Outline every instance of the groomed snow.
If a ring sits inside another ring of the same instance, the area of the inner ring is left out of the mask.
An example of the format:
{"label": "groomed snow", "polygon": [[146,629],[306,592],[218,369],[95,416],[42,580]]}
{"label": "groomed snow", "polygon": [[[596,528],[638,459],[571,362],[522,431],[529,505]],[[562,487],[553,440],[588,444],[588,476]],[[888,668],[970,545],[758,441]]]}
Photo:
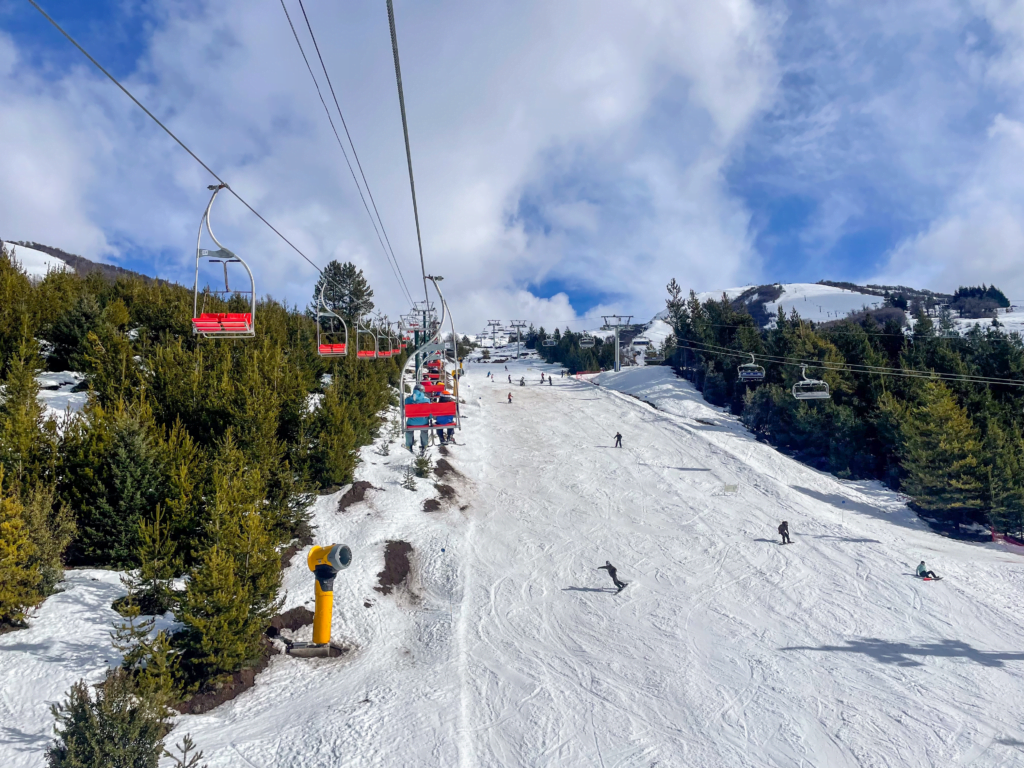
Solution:
{"label": "groomed snow", "polygon": [[[796,463],[757,441],[663,366],[594,376],[600,386],[570,377],[539,385],[540,361],[508,362],[510,375],[531,380],[526,388],[486,379],[487,365],[469,364],[463,382],[465,426],[448,458],[463,476],[443,479],[459,493],[438,512],[422,512],[422,502],[438,494],[426,480],[413,493],[398,486],[411,456],[393,444],[387,457],[365,448],[358,475],[380,489],[340,513],[337,494],[316,500],[317,543],[345,542],[353,548],[354,564],[337,578],[333,638],[356,649],[337,661],[275,657],[252,690],[206,715],[181,717],[171,740],[191,731],[211,766],[521,766],[880,767],[970,765],[976,768],[1024,764],[1024,634],[1024,560],[1004,544],[967,544],[934,535],[891,493],[872,483],[843,482]],[[49,720],[44,705],[84,672],[96,679],[111,656],[99,651],[99,631],[64,624],[109,600],[75,601],[73,590],[47,602],[31,630],[0,637],[0,647],[19,643],[23,657],[4,668],[4,705],[18,714],[0,732],[0,765],[37,766]],[[408,540],[414,548],[410,588],[385,597],[373,590],[388,539]],[[288,607],[311,602],[313,585],[301,551],[285,574]],[[58,679],[37,690],[20,670],[44,664]],[[911,573],[921,558],[946,577],[943,582],[921,583]],[[610,559],[629,586],[617,596],[599,565]],[[774,529],[788,519],[795,544],[781,547]],[[40,644],[39,636],[64,638],[62,646]],[[624,434],[624,449],[611,448],[615,431]]]}
{"label": "groomed snow", "polygon": [[69,271],[70,267],[62,260],[41,251],[12,243],[2,243],[9,251],[13,251],[17,261],[23,267],[27,274],[33,277],[44,278],[49,271]]}

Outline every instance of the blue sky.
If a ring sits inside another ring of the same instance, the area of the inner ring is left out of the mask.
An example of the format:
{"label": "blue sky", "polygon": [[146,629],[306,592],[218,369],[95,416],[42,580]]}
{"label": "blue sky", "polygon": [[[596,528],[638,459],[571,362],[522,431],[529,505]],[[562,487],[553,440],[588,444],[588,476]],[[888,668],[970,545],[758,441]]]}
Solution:
{"label": "blue sky", "polygon": [[[550,324],[587,324],[603,311],[647,315],[660,310],[669,278],[700,291],[754,282],[837,280],[902,282],[946,291],[963,282],[994,283],[1024,297],[1019,252],[1024,246],[1024,198],[1016,170],[1024,156],[1020,90],[1024,82],[1024,5],[1007,0],[862,2],[652,1],[641,6],[611,2],[398,3],[396,7],[428,270],[445,273],[456,313],[469,329],[497,312]],[[397,315],[407,301],[386,264],[277,2],[174,0],[81,2],[49,0],[43,6],[243,194],[317,261],[353,260],[368,273],[386,310]],[[186,279],[208,177],[95,72],[26,2],[0,3],[0,142],[9,149],[0,160],[0,236],[42,242],[153,274]],[[328,66],[406,280],[415,284],[418,263],[383,5],[307,1]],[[303,304],[316,275],[234,202],[217,209],[218,234],[253,263],[261,290]]]}

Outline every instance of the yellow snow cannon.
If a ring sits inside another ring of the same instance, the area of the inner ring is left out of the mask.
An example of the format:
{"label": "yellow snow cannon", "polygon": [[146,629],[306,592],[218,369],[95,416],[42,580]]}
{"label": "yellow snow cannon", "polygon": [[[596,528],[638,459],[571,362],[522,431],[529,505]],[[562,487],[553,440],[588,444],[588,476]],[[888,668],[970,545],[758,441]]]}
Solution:
{"label": "yellow snow cannon", "polygon": [[338,571],[345,569],[351,564],[352,556],[351,549],[347,545],[334,544],[327,546],[313,546],[307,557],[308,567],[315,577],[315,605],[312,643],[292,643],[288,649],[288,654],[301,657],[340,656],[344,649],[330,644],[333,607],[333,584]]}

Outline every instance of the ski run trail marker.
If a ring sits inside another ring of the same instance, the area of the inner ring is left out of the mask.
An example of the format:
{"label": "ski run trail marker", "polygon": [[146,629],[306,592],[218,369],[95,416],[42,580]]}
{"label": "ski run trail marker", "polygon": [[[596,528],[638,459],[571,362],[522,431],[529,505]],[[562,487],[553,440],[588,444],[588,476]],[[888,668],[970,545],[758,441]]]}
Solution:
{"label": "ski run trail marker", "polygon": [[[433,482],[419,479],[415,492],[399,486],[412,456],[394,444],[386,457],[366,447],[356,476],[381,489],[338,513],[338,494],[318,498],[314,511],[318,543],[347,542],[355,559],[336,581],[333,639],[353,649],[339,660],[275,657],[250,691],[204,715],[179,717],[167,744],[190,731],[212,768],[335,768],[339,766],[550,767],[836,768],[1024,765],[1024,558],[1009,545],[960,543],[934,534],[889,492],[873,482],[843,482],[793,461],[749,436],[735,418],[703,402],[698,392],[663,367],[597,375],[595,383],[566,378],[541,388],[538,370],[559,370],[533,360],[507,363],[514,379],[531,379],[507,404],[508,383],[485,379],[487,364],[468,364],[462,386],[465,428],[447,458],[456,471],[439,481],[456,489],[437,512],[423,512],[423,503],[437,495]],[[80,676],[96,681],[117,658],[109,643],[110,602],[124,591],[112,572],[72,571],[65,591],[44,603],[29,629],[0,636],[0,765],[10,768],[40,767],[53,724],[47,708]],[[389,596],[373,591],[389,539],[412,544],[410,578]],[[283,575],[288,608],[312,601],[312,580],[301,551]],[[627,599],[616,599],[598,565],[610,559],[630,586]],[[948,578],[941,589],[908,577],[922,558]],[[777,547],[776,526],[785,518],[801,548]],[[612,448],[615,431],[623,433],[625,449]],[[721,495],[724,484],[739,486],[737,494]]]}

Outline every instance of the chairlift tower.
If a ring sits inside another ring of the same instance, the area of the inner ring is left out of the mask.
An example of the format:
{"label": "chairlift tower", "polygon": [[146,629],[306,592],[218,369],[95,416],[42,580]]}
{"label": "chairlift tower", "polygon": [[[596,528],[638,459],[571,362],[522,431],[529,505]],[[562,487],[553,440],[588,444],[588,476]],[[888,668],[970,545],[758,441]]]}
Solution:
{"label": "chairlift tower", "polygon": [[615,361],[614,368],[615,372],[621,371],[620,358],[620,354],[619,333],[621,328],[629,326],[631,323],[632,316],[611,315],[607,316],[602,315],[604,323],[603,330],[614,330],[615,336]]}
{"label": "chairlift tower", "polygon": [[492,353],[496,348],[496,336],[497,328],[501,327],[501,320],[489,320],[487,324],[491,329],[492,339]]}
{"label": "chairlift tower", "polygon": [[520,355],[521,329],[526,327],[526,323],[522,321],[514,320],[508,325],[512,328],[516,329],[517,337],[517,351],[516,358],[519,359]]}

